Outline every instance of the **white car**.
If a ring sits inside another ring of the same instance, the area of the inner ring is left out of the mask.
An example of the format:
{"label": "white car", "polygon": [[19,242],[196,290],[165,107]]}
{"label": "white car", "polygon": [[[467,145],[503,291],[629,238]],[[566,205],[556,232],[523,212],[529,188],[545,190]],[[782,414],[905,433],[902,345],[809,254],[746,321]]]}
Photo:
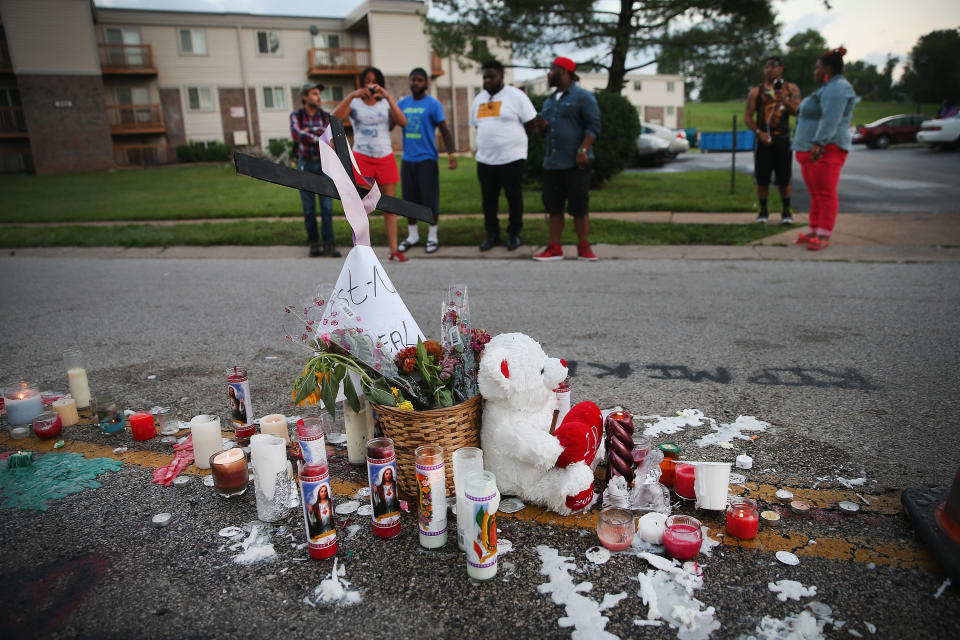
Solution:
{"label": "white car", "polygon": [[675,158],[678,154],[688,152],[690,147],[689,142],[684,131],[675,131],[657,124],[642,122],[642,133],[656,136],[668,142],[669,146],[668,158]]}
{"label": "white car", "polygon": [[670,154],[670,143],[654,134],[642,133],[638,135],[636,142],[636,156],[638,162],[651,163],[657,166],[662,166],[669,157],[673,157]]}
{"label": "white car", "polygon": [[939,148],[951,148],[960,144],[960,114],[948,118],[929,120],[922,121],[921,129],[916,136],[918,142],[926,143]]}

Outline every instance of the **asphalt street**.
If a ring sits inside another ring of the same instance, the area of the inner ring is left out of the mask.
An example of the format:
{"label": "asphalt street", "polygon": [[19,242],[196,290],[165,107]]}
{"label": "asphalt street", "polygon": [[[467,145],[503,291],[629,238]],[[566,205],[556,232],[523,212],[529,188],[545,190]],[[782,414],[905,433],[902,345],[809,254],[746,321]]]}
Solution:
{"label": "asphalt street", "polygon": [[[619,404],[638,416],[667,415],[693,408],[726,424],[745,414],[771,424],[753,440],[733,440],[734,448],[696,447],[695,440],[711,432],[705,425],[654,439],[676,441],[685,458],[732,462],[740,452],[754,457],[746,487],[756,498],[784,486],[815,504],[811,517],[785,515],[781,529],[744,544],[722,536],[723,518],[682,505],[679,511],[699,516],[722,544],[701,560],[705,586],[695,596],[716,611],[717,639],[753,634],[765,615],[782,620],[813,600],[828,604],[844,627],[826,626],[825,637],[869,636],[915,638],[951,638],[960,615],[960,594],[955,586],[934,597],[943,581],[898,503],[904,487],[949,485],[960,461],[957,355],[960,351],[960,263],[826,263],[779,261],[618,260],[548,263],[438,259],[385,267],[425,334],[437,335],[442,294],[450,284],[468,283],[473,323],[491,332],[524,331],[572,366],[573,401],[592,400],[605,409]],[[330,561],[304,561],[302,521],[296,511],[273,536],[278,559],[242,567],[217,531],[256,520],[252,491],[230,502],[218,497],[196,477],[184,488],[152,486],[149,460],[172,458],[172,451],[157,439],[142,443],[82,426],[67,433],[71,446],[106,452],[121,444],[146,455],[100,477],[103,486],[52,501],[44,512],[5,509],[0,520],[3,617],[10,637],[100,638],[265,637],[570,637],[572,629],[559,626],[565,610],[537,587],[548,581],[536,546],[549,545],[576,563],[573,581],[593,584],[587,596],[599,603],[607,593],[627,596],[607,611],[606,631],[621,637],[677,638],[670,627],[636,627],[646,613],[636,576],[650,565],[629,551],[597,566],[583,555],[597,541],[587,522],[556,517],[500,516],[500,537],[514,543],[494,581],[472,584],[453,542],[438,553],[419,549],[414,516],[405,514],[402,536],[389,542],[373,538],[368,521],[354,513],[351,523],[364,525],[348,540],[342,532],[339,560],[362,601],[354,606],[308,605],[302,601],[333,567]],[[313,295],[318,283],[335,281],[341,261],[294,259],[128,259],[0,257],[5,292],[0,300],[0,380],[33,379],[44,389],[67,389],[60,352],[71,345],[85,351],[93,394],[111,392],[131,409],[176,405],[182,420],[201,413],[228,414],[222,370],[235,363],[248,367],[255,414],[307,412],[289,406],[289,388],[306,355],[281,339],[282,307]],[[818,587],[816,596],[780,602],[767,585],[783,578]],[[366,475],[338,454],[332,458],[332,473],[343,488],[361,485]],[[834,506],[839,495],[856,500],[863,495],[860,514],[842,516]],[[152,528],[149,519],[160,511],[174,514],[169,528]],[[792,550],[802,562],[790,567],[774,559],[777,550]],[[866,479],[850,491],[838,479]]]}
{"label": "asphalt street", "polygon": [[[862,145],[854,145],[842,171],[839,186],[840,211],[847,213],[951,213],[960,211],[960,183],[957,179],[957,172],[960,167],[960,151],[938,151],[917,145],[899,145],[883,150],[871,150]],[[731,152],[695,153],[681,154],[663,167],[632,169],[642,171],[675,172],[706,170],[731,171]],[[792,205],[795,211],[809,211],[809,195],[802,179],[799,165],[793,160]],[[752,174],[754,169],[752,152],[737,152],[736,157],[737,180],[747,179],[752,181],[752,177],[743,177],[738,173]],[[776,196],[772,195],[774,211],[778,211],[779,204]]]}

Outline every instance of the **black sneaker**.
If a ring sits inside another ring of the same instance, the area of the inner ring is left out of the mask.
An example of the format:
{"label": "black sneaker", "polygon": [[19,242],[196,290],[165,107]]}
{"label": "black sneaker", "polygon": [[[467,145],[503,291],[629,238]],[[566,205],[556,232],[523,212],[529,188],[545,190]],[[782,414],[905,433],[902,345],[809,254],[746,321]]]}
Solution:
{"label": "black sneaker", "polygon": [[507,246],[507,251],[513,251],[521,246],[522,242],[519,236],[515,235],[516,236],[510,236]]}
{"label": "black sneaker", "polygon": [[341,257],[342,254],[337,249],[333,243],[329,242],[324,244],[324,254],[329,257]]}
{"label": "black sneaker", "polygon": [[314,241],[309,243],[309,257],[319,257],[323,255],[319,242]]}
{"label": "black sneaker", "polygon": [[781,225],[790,225],[794,224],[794,218],[790,213],[782,214],[781,221]]}
{"label": "black sneaker", "polygon": [[489,235],[479,246],[479,250],[483,252],[490,250],[491,248],[499,243],[499,235]]}
{"label": "black sneaker", "polygon": [[755,221],[757,223],[763,224],[767,224],[769,220],[769,218],[768,214],[762,213],[757,216],[757,217]]}

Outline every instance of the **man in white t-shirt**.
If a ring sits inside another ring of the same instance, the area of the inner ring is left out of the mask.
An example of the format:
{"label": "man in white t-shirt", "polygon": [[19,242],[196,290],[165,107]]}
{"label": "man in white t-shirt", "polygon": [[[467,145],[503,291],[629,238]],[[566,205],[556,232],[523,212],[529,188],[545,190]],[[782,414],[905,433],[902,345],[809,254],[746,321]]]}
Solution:
{"label": "man in white t-shirt", "polygon": [[470,124],[477,128],[477,172],[481,189],[486,238],[479,246],[480,251],[487,251],[500,242],[500,226],[498,218],[498,205],[500,190],[504,191],[509,207],[508,239],[507,250],[514,250],[521,245],[520,234],[523,224],[522,177],[527,154],[527,134],[533,130],[533,121],[538,113],[524,91],[503,83],[504,67],[499,61],[491,60],[482,64],[483,89],[475,98],[471,107]]}

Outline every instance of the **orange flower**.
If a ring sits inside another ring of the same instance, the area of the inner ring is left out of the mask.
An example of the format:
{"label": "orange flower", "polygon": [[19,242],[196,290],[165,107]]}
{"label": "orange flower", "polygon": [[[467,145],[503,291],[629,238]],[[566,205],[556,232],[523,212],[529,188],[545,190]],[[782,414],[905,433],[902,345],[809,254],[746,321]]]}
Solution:
{"label": "orange flower", "polygon": [[409,347],[402,350],[396,355],[395,360],[398,367],[407,373],[411,373],[414,369],[416,365],[416,347]]}
{"label": "orange flower", "polygon": [[425,349],[434,362],[434,364],[438,364],[444,357],[442,345],[438,342],[433,340],[426,340],[424,344]]}

